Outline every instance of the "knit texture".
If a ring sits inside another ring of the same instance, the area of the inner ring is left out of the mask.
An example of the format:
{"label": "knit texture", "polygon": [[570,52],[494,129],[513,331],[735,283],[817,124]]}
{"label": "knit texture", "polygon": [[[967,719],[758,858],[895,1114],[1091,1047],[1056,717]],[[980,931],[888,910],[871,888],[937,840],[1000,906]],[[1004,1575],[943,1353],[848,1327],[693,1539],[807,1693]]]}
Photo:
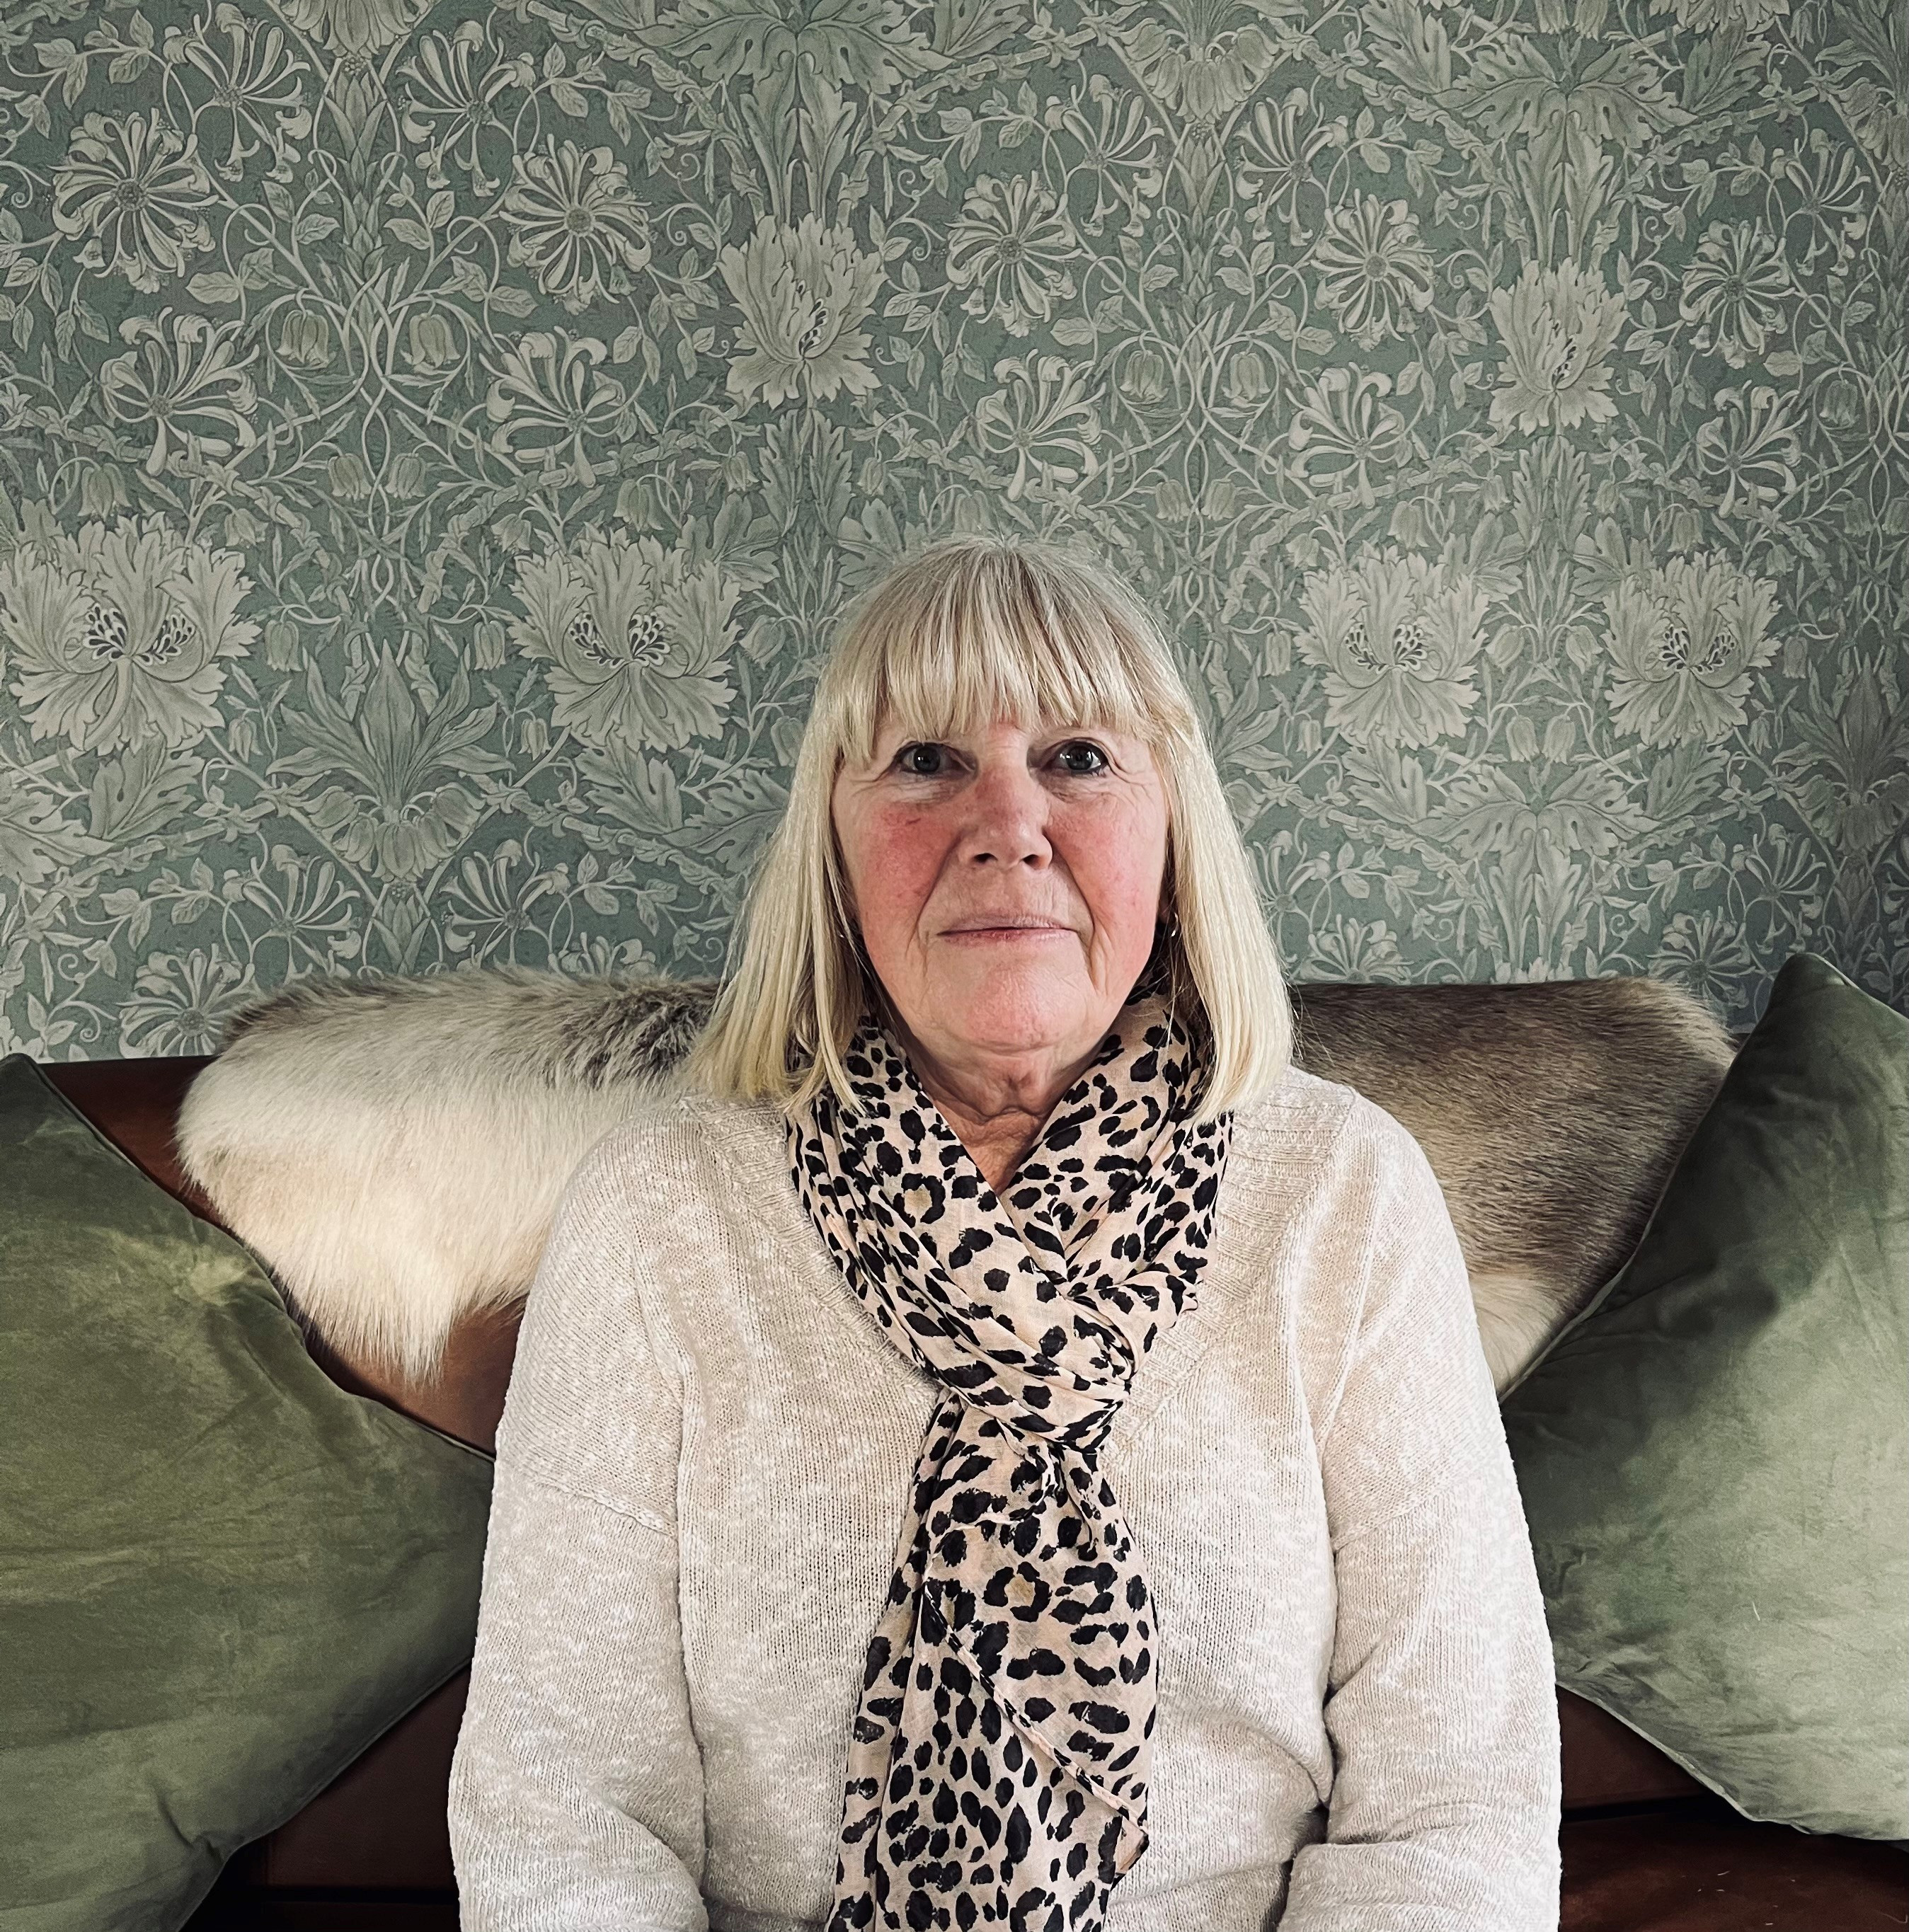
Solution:
{"label": "knit texture", "polygon": [[[851,1725],[921,1440],[940,1386],[897,1352],[846,1285],[794,1195],[775,1112],[690,1096],[614,1130],[572,1178],[531,1294],[502,1426],[470,1696],[452,1772],[450,1822],[465,1932],[816,1932],[828,1910]],[[1149,1351],[1101,1454],[1152,1585],[1160,1636],[1149,1846],[1112,1898],[1111,1932],[1554,1932],[1559,1921],[1559,1756],[1551,1652],[1526,1526],[1455,1234],[1430,1166],[1406,1130],[1361,1096],[1294,1069],[1268,1098],[1238,1112],[1201,1298]]]}

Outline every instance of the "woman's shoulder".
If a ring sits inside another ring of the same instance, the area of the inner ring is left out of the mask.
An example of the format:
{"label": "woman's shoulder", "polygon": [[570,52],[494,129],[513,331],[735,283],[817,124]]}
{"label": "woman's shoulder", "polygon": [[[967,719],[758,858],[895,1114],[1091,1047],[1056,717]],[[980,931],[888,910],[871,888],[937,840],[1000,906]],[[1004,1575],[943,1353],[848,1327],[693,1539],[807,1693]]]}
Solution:
{"label": "woman's shoulder", "polygon": [[651,1316],[666,1310],[686,1280],[721,1242],[723,1225],[737,1217],[759,1220],[770,1190],[778,1185],[779,1117],[773,1110],[696,1095],[646,1096],[628,1117],[597,1137],[562,1184],[533,1303],[540,1295],[568,1322],[579,1318],[584,1304],[602,1305],[615,1319],[628,1320],[641,1303]]}
{"label": "woman's shoulder", "polygon": [[628,1118],[607,1131],[590,1148],[572,1175],[572,1189],[587,1188],[653,1207],[661,1198],[733,1200],[740,1167],[746,1173],[765,1172],[779,1164],[783,1132],[780,1112],[768,1104],[721,1099],[699,1091],[670,1091],[645,1097]]}
{"label": "woman's shoulder", "polygon": [[724,1245],[723,1217],[742,1213],[749,1188],[723,1183],[709,1150],[710,1111],[647,1096],[627,1118],[599,1136],[569,1174],[529,1295],[498,1441],[500,1456],[511,1456],[549,1480],[656,1527],[668,1526],[674,1508],[674,1461],[656,1453],[672,1430],[686,1369],[683,1301],[706,1282],[707,1258]]}
{"label": "woman's shoulder", "polygon": [[1250,1188],[1273,1192],[1289,1202],[1295,1191],[1307,1195],[1346,1186],[1361,1187],[1404,1172],[1415,1178],[1421,1168],[1429,1173],[1423,1150],[1409,1130],[1388,1110],[1350,1086],[1321,1078],[1294,1063],[1268,1092],[1236,1109],[1230,1164]]}

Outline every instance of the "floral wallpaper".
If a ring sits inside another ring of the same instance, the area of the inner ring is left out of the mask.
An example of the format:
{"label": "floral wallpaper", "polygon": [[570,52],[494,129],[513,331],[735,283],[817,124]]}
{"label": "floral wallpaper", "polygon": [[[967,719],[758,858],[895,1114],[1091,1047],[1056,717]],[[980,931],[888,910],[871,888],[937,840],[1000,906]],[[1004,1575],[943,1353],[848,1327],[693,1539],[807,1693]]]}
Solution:
{"label": "floral wallpaper", "polygon": [[719,972],[752,856],[779,812],[815,667],[844,599],[910,547],[959,529],[1039,532],[1105,556],[1162,614],[1195,690],[1295,976],[1428,981],[1647,972],[1684,981],[1742,1025],[1791,948],[1812,945],[1884,998],[1909,998],[1907,26],[1897,0],[11,0],[0,11],[0,1048],[52,1059],[208,1051],[234,1006],[299,976],[519,963],[631,974]]}

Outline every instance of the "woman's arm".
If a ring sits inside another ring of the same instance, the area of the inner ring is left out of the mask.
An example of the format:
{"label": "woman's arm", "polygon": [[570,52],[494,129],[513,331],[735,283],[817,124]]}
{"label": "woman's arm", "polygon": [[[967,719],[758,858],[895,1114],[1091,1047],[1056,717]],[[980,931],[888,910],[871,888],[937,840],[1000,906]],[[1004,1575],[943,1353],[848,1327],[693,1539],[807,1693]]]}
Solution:
{"label": "woman's arm", "polygon": [[1281,1932],[1555,1932],[1559,1921],[1559,1745],[1553,1654],[1526,1521],[1460,1251],[1442,1192],[1418,1144],[1388,1115],[1363,1108],[1350,1198],[1370,1203],[1370,1270],[1344,1387],[1320,1452],[1339,1597],[1334,1648],[1324,1715],[1336,1762],[1325,1840],[1301,1848],[1292,1868]]}
{"label": "woman's arm", "polygon": [[689,1720],[677,1606],[674,1498],[680,1427],[680,1393],[649,1343],[630,1230],[642,1192],[644,1128],[619,1130],[591,1153],[569,1183],[530,1296],[502,1423],[470,1695],[451,1774],[449,1821],[464,1932],[704,1932],[707,1921],[698,1886],[704,1856],[702,1764]]}

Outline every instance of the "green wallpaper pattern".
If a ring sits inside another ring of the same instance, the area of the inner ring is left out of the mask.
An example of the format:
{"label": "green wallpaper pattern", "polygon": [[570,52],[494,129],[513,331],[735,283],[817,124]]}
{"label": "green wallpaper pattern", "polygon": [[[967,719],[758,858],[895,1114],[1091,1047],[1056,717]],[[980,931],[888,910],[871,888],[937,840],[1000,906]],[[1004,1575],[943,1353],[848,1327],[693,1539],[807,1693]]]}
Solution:
{"label": "green wallpaper pattern", "polygon": [[0,10],[0,1048],[54,1058],[204,1050],[233,1006],[294,976],[503,962],[626,973],[718,970],[750,856],[779,810],[816,658],[841,601],[909,546],[956,529],[1038,531],[1094,547],[1165,615],[1196,690],[1295,975],[1426,980],[1649,971],[1683,980],[1741,1023],[1799,942],[1898,1004],[1909,994],[1909,692],[1904,646],[1909,496],[1907,10],[1890,0],[628,0],[12,1]]}

